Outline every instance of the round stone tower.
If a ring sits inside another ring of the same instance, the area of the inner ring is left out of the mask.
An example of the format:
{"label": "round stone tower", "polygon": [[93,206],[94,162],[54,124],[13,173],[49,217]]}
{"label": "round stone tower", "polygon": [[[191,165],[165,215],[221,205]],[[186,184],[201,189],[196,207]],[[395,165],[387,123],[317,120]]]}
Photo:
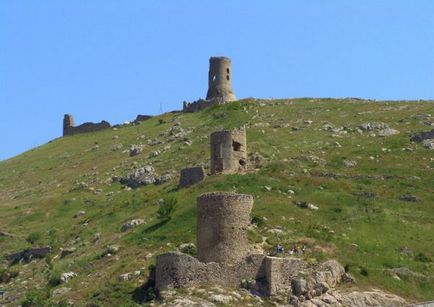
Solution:
{"label": "round stone tower", "polygon": [[69,114],[65,114],[64,116],[63,123],[63,136],[67,135],[72,134],[72,129],[74,126],[74,121],[73,116]]}
{"label": "round stone tower", "polygon": [[247,165],[247,154],[246,133],[245,126],[238,129],[218,131],[212,133],[210,137],[211,155],[210,163],[211,167],[211,174],[224,173],[222,174],[236,173],[246,169]]}
{"label": "round stone tower", "polygon": [[226,57],[210,57],[210,63],[208,81],[208,90],[206,98],[207,100],[216,99],[220,99],[226,102],[237,100],[235,96],[232,89],[232,71],[231,60]]}
{"label": "round stone tower", "polygon": [[205,193],[197,198],[197,239],[198,259],[202,262],[213,262],[229,264],[233,264],[237,262],[247,255],[248,247],[247,229],[250,223],[250,215],[253,205],[253,196],[249,195],[239,194],[224,192]]}

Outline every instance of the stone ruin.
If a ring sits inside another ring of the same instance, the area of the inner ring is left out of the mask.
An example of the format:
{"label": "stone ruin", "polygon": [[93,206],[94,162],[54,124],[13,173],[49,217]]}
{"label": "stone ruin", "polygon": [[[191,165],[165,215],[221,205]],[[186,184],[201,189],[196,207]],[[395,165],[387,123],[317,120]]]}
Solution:
{"label": "stone ruin", "polygon": [[250,215],[253,205],[253,196],[226,192],[205,193],[197,198],[197,258],[180,252],[171,252],[157,256],[155,279],[155,286],[158,291],[174,288],[189,287],[210,284],[215,284],[231,287],[243,287],[262,295],[269,296],[284,293],[298,297],[302,300],[321,295],[349,277],[342,266],[334,260],[328,261],[313,268],[304,261],[298,258],[271,257],[264,254],[250,253],[247,232],[250,225]]}
{"label": "stone ruin", "polygon": [[69,114],[65,114],[64,116],[63,123],[63,136],[71,135],[79,133],[95,132],[96,131],[107,129],[111,127],[110,123],[104,120],[99,123],[92,123],[90,122],[84,123],[78,126],[75,126],[73,116]]}
{"label": "stone ruin", "polygon": [[[228,174],[241,172],[247,169],[247,151],[246,130],[244,126],[240,128],[231,130],[216,131],[210,135],[210,142],[211,152],[210,156],[211,174]],[[178,187],[182,188],[193,185],[202,181],[206,176],[204,168],[200,166],[181,169],[180,178]]]}
{"label": "stone ruin", "polygon": [[208,89],[206,97],[206,100],[201,99],[192,103],[184,102],[183,107],[183,112],[197,112],[210,106],[219,104],[223,104],[231,101],[235,101],[236,99],[235,95],[232,89],[232,69],[231,60],[226,57],[211,57],[209,61],[210,62],[208,77]]}
{"label": "stone ruin", "polygon": [[205,177],[206,176],[204,168],[201,166],[195,166],[197,167],[192,167],[181,169],[179,185],[179,188],[182,188],[193,185],[202,181]]}
{"label": "stone ruin", "polygon": [[247,169],[247,150],[246,131],[244,126],[238,129],[218,131],[211,134],[210,138],[211,152],[211,159],[210,163],[211,167],[211,174],[216,174],[220,173],[224,174],[237,173]]}

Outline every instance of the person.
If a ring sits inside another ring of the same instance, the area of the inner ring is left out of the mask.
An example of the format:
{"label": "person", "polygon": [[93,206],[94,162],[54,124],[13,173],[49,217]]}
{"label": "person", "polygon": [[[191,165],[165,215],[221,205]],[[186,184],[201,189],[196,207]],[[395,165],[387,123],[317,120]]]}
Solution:
{"label": "person", "polygon": [[278,244],[276,247],[276,253],[279,254],[284,252],[284,249],[282,245]]}

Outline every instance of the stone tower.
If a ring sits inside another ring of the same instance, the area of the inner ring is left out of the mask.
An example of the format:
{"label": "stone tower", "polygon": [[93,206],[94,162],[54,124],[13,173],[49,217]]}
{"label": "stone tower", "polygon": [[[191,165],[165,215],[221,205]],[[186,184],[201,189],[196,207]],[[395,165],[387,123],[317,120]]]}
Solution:
{"label": "stone tower", "polygon": [[202,262],[213,262],[231,264],[238,262],[248,254],[248,246],[247,229],[250,223],[250,215],[253,205],[253,196],[249,195],[239,194],[224,192],[205,193],[197,198],[197,239],[198,259]]}
{"label": "stone tower", "polygon": [[220,99],[226,102],[237,100],[235,96],[232,89],[232,71],[231,60],[226,57],[210,57],[210,63],[208,81],[208,90],[206,98],[208,100],[216,99]]}
{"label": "stone tower", "polygon": [[69,114],[65,114],[64,116],[63,123],[63,136],[67,135],[72,134],[72,132],[74,125],[74,121],[73,116]]}
{"label": "stone tower", "polygon": [[210,138],[211,152],[211,157],[210,161],[211,167],[211,174],[224,173],[222,174],[236,173],[247,168],[247,155],[246,132],[245,127],[243,127],[238,129],[218,131],[211,134]]}

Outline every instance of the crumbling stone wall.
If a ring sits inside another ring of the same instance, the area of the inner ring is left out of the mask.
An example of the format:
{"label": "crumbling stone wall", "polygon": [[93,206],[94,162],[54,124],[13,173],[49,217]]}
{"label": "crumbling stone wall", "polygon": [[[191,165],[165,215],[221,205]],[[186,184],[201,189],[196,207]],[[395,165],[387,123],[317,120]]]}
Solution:
{"label": "crumbling stone wall", "polygon": [[224,173],[222,174],[236,173],[245,170],[247,167],[247,150],[246,131],[244,127],[238,129],[218,131],[211,134],[210,138],[211,154],[211,174]]}
{"label": "crumbling stone wall", "polygon": [[63,136],[76,134],[81,133],[93,132],[110,128],[112,126],[108,122],[103,120],[99,123],[92,123],[90,122],[84,123],[78,126],[74,126],[74,121],[73,116],[69,114],[65,114],[64,116],[63,125]]}
{"label": "crumbling stone wall", "polygon": [[208,78],[208,90],[206,98],[207,100],[215,98],[221,98],[227,102],[236,100],[235,96],[232,89],[232,69],[231,60],[226,57],[211,57],[209,61],[210,64]]}
{"label": "crumbling stone wall", "polygon": [[197,239],[198,259],[203,262],[232,263],[236,263],[245,257],[248,251],[248,246],[247,229],[250,223],[250,213],[253,206],[253,196],[226,192],[205,193],[197,198]]}
{"label": "crumbling stone wall", "polygon": [[205,171],[203,167],[201,166],[196,166],[198,167],[193,167],[181,169],[179,185],[179,189],[187,186],[193,185],[202,181],[205,177]]}
{"label": "crumbling stone wall", "polygon": [[172,252],[157,256],[156,275],[156,288],[160,290],[171,288],[188,287],[202,284],[213,283],[228,286],[238,287],[242,280],[259,280],[265,278],[265,255],[259,254],[249,255],[242,259],[234,265],[227,265],[214,262],[204,263],[199,261],[198,259],[186,254],[178,252]]}

